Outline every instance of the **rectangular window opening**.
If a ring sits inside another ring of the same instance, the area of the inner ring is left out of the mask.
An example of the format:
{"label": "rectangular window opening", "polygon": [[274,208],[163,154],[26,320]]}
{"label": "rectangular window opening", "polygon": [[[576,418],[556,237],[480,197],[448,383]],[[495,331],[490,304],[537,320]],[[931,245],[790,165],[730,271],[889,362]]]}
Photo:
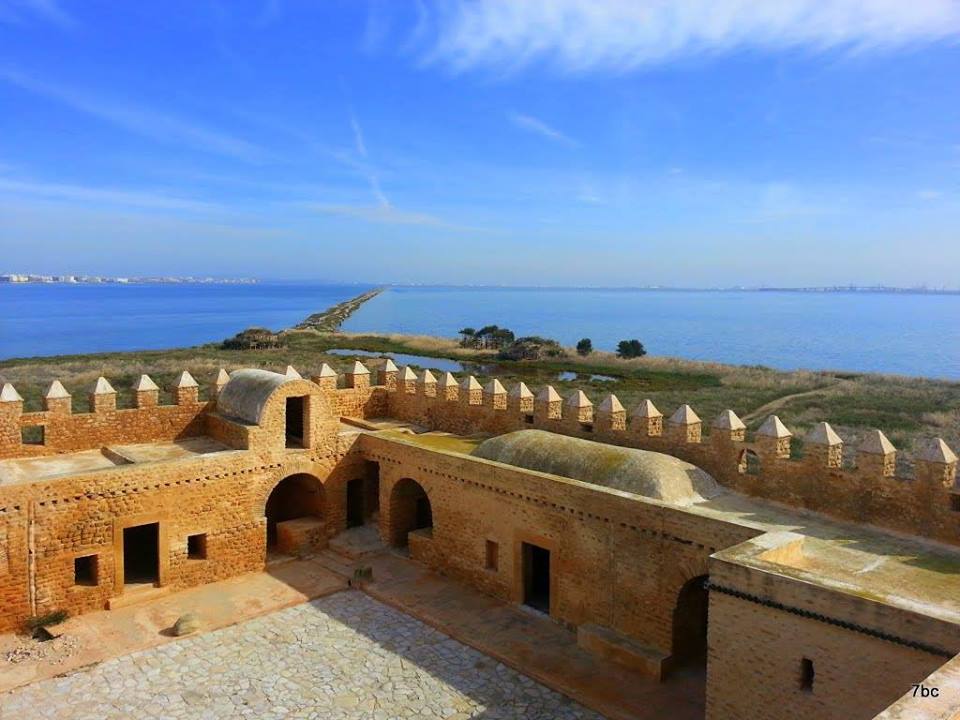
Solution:
{"label": "rectangular window opening", "polygon": [[592,423],[580,423],[580,428],[582,432],[592,433],[594,428]]}
{"label": "rectangular window opening", "polygon": [[189,559],[207,559],[207,534],[194,534],[187,537],[187,553]]}
{"label": "rectangular window opening", "polygon": [[487,540],[485,547],[485,569],[497,572],[499,564],[499,546],[497,542],[489,540]]}
{"label": "rectangular window opening", "polygon": [[960,494],[952,494],[950,497],[951,510],[955,512],[960,512]]}
{"label": "rectangular window opening", "polygon": [[98,555],[81,556],[74,559],[74,585],[95,586],[98,584]]}
{"label": "rectangular window opening", "polygon": [[532,414],[525,414],[524,417],[524,422],[528,424],[533,424],[534,422],[534,415]]}
{"label": "rectangular window opening", "polygon": [[801,661],[800,678],[800,690],[807,692],[812,692],[814,683],[815,673],[813,661],[807,658],[803,658]]}
{"label": "rectangular window opening", "polygon": [[41,446],[45,444],[45,429],[43,425],[33,425],[29,426],[25,426],[21,428],[21,441],[23,445],[39,445]]}

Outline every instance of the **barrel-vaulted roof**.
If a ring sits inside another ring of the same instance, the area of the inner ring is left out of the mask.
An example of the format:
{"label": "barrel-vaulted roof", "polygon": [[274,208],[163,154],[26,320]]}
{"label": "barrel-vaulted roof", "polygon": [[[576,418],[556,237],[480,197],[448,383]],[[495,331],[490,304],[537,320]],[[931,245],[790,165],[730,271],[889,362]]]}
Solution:
{"label": "barrel-vaulted roof", "polygon": [[472,452],[474,456],[531,470],[557,475],[636,494],[679,505],[690,505],[718,495],[722,490],[711,476],[696,466],[666,454],[617,446],[532,429],[512,432],[485,440]]}

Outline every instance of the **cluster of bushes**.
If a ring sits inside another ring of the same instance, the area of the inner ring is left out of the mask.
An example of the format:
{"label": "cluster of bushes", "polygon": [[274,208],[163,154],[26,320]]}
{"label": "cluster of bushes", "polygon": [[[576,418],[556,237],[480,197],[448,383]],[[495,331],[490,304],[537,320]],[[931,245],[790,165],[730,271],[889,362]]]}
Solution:
{"label": "cluster of bushes", "polygon": [[[617,352],[617,356],[621,358],[632,358],[641,357],[647,354],[643,344],[637,339],[622,340],[618,343]],[[582,356],[589,356],[593,351],[592,342],[590,338],[584,338],[577,342],[576,349],[577,353]]]}
{"label": "cluster of bushes", "polygon": [[221,346],[223,349],[240,350],[248,350],[271,349],[284,347],[286,343],[283,336],[266,328],[258,327],[251,327],[224,341]]}
{"label": "cluster of bushes", "polygon": [[511,330],[494,325],[488,325],[477,330],[471,327],[462,328],[459,332],[461,337],[460,346],[482,349],[495,349],[502,350],[515,341],[515,335]]}
{"label": "cluster of bushes", "polygon": [[[511,330],[494,325],[487,325],[478,330],[471,327],[465,327],[459,331],[461,347],[498,350],[498,358],[506,360],[535,360],[546,358],[564,357],[566,353],[556,340],[535,336],[528,336],[517,338]],[[636,358],[646,355],[646,351],[642,343],[636,339],[619,341],[617,349],[617,356],[623,358]],[[576,345],[576,352],[581,356],[589,356],[593,351],[591,338],[582,338]]]}

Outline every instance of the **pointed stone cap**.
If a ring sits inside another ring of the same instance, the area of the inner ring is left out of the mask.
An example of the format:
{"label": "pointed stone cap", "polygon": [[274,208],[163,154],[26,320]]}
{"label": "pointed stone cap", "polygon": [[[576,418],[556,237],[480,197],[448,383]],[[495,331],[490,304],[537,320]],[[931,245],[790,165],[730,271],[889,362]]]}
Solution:
{"label": "pointed stone cap", "polygon": [[482,390],[482,386],[480,384],[474,376],[470,375],[462,381],[461,388],[469,391],[474,390]]}
{"label": "pointed stone cap", "polygon": [[96,395],[115,394],[115,390],[105,378],[102,376],[96,380],[91,392]]}
{"label": "pointed stone cap", "polygon": [[560,401],[562,398],[552,386],[547,385],[537,394],[536,398],[542,402],[553,402]]}
{"label": "pointed stone cap", "polygon": [[946,443],[942,438],[936,438],[925,445],[918,454],[917,459],[927,462],[946,465],[957,462],[957,456]]}
{"label": "pointed stone cap", "polygon": [[647,418],[653,418],[662,417],[662,413],[658,410],[651,400],[645,399],[636,407],[634,414],[636,417]]}
{"label": "pointed stone cap", "polygon": [[424,370],[419,379],[419,382],[424,385],[436,384],[437,382],[436,377],[431,373],[429,369],[424,369]]}
{"label": "pointed stone cap", "polygon": [[770,415],[760,426],[757,431],[757,435],[779,439],[792,437],[792,434],[782,422],[777,415]]}
{"label": "pointed stone cap", "polygon": [[159,387],[155,383],[147,374],[142,374],[137,382],[134,386],[133,389],[138,392],[145,391],[158,391]]}
{"label": "pointed stone cap", "polygon": [[326,363],[323,363],[317,376],[323,378],[330,377],[336,377],[337,373]]}
{"label": "pointed stone cap", "polygon": [[292,365],[288,365],[285,372],[285,376],[290,379],[302,379],[301,375]]}
{"label": "pointed stone cap", "polygon": [[723,430],[744,430],[746,427],[740,418],[731,410],[727,409],[719,414],[713,423],[712,427]]}
{"label": "pointed stone cap", "polygon": [[567,398],[566,403],[567,407],[577,408],[592,407],[593,404],[582,390],[576,390]]}
{"label": "pointed stone cap", "polygon": [[510,390],[509,394],[511,397],[524,399],[533,397],[533,393],[523,382],[519,382]]}
{"label": "pointed stone cap", "polygon": [[400,372],[399,379],[403,381],[416,381],[416,373],[408,366],[404,366]]}
{"label": "pointed stone cap", "polygon": [[689,425],[701,422],[701,420],[693,410],[691,406],[686,403],[678,408],[675,412],[669,419],[669,423],[680,425]]}
{"label": "pointed stone cap", "polygon": [[0,402],[22,402],[23,400],[12,384],[8,383],[4,383],[0,392]]}
{"label": "pointed stone cap", "polygon": [[355,375],[369,375],[370,373],[368,368],[359,361],[355,361],[352,366],[348,374]]}
{"label": "pointed stone cap", "polygon": [[598,407],[598,410],[603,413],[615,413],[624,412],[625,408],[614,394],[610,394],[606,396]]}
{"label": "pointed stone cap", "polygon": [[859,445],[858,450],[863,453],[879,455],[887,455],[896,452],[896,448],[889,440],[882,431],[875,429],[867,432],[863,440]]}
{"label": "pointed stone cap", "polygon": [[834,446],[842,443],[842,439],[838,435],[827,422],[820,422],[813,426],[806,436],[804,441],[811,444],[827,446]]}
{"label": "pointed stone cap", "polygon": [[47,399],[63,399],[72,397],[59,380],[54,380],[50,385],[44,396]]}
{"label": "pointed stone cap", "polygon": [[225,385],[230,379],[229,374],[224,370],[226,369],[220,368],[215,379],[215,384],[219,386]]}
{"label": "pointed stone cap", "polygon": [[[175,386],[177,388],[187,388],[198,387],[198,383],[196,381],[188,371],[184,370],[180,375]],[[291,368],[288,368],[288,374]]]}
{"label": "pointed stone cap", "polygon": [[388,358],[384,361],[383,370],[385,372],[395,372],[399,370],[392,359]]}
{"label": "pointed stone cap", "polygon": [[506,389],[498,379],[494,378],[483,389],[485,394],[496,395],[506,394]]}
{"label": "pointed stone cap", "polygon": [[446,372],[440,379],[439,386],[443,388],[447,388],[451,387],[458,386],[458,382],[455,377],[450,372]]}

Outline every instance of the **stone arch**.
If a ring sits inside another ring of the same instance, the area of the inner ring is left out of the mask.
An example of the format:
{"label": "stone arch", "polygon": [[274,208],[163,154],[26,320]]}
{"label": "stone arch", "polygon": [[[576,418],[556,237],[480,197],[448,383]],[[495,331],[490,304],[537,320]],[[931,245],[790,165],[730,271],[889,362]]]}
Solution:
{"label": "stone arch", "polygon": [[420,483],[410,477],[398,480],[391,489],[389,501],[390,521],[390,532],[389,543],[395,547],[406,547],[408,543],[408,534],[416,530],[433,530],[433,508],[427,491]]}
{"label": "stone arch", "polygon": [[267,526],[267,548],[285,550],[278,547],[278,524],[296,520],[306,520],[301,525],[308,531],[311,527],[315,533],[322,525],[325,507],[325,491],[322,483],[314,474],[303,472],[299,472],[287,475],[274,485],[266,499],[263,510]]}
{"label": "stone arch", "polygon": [[679,591],[673,614],[673,631],[671,668],[695,665],[703,668],[706,663],[708,615],[708,603],[709,595],[707,587],[708,575],[699,575],[686,581]]}

